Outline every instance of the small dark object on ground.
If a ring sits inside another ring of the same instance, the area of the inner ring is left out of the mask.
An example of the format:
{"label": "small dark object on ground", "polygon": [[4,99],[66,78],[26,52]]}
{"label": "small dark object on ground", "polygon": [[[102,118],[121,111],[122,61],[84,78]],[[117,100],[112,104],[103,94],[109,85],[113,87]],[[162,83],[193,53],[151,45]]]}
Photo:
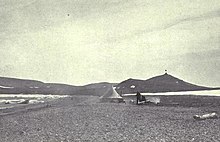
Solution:
{"label": "small dark object on ground", "polygon": [[10,102],[8,101],[6,101],[5,104],[10,104]]}
{"label": "small dark object on ground", "polygon": [[146,99],[145,96],[141,95],[140,92],[137,92],[136,97],[137,97],[136,100],[136,104],[139,105],[144,104],[151,105],[155,105],[159,104]]}

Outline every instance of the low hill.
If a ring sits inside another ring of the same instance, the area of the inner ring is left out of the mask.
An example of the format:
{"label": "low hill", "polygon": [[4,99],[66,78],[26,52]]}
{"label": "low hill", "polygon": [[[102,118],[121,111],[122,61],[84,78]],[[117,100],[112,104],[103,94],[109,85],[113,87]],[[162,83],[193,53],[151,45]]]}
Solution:
{"label": "low hill", "polygon": [[105,82],[89,84],[84,86],[75,86],[66,84],[52,83],[46,83],[39,81],[34,80],[18,79],[14,78],[0,77],[0,94],[43,94],[76,95],[87,95],[102,96],[106,91],[110,87],[114,86],[116,87],[116,91],[120,94],[132,93],[136,93],[137,91],[142,92],[165,92],[186,91],[205,90],[218,89],[216,88],[212,88],[201,86],[195,85],[184,81],[166,73],[165,74],[151,78],[146,80],[130,79],[124,81],[118,84]]}
{"label": "low hill", "polygon": [[69,95],[93,95],[100,96],[105,92],[108,87],[110,87],[115,84],[105,82],[101,83],[95,83],[83,86],[75,86],[66,84],[52,83],[46,83],[39,81],[34,80],[18,79],[14,78],[0,77],[0,94],[50,94]]}
{"label": "low hill", "polygon": [[120,94],[135,93],[138,91],[141,92],[148,92],[152,93],[157,92],[167,92],[186,91],[204,90],[208,90],[213,89],[215,88],[203,87],[205,86],[200,86],[186,82],[173,76],[169,74],[165,73],[165,74],[157,76],[151,78],[146,80],[130,79],[124,81],[116,85],[116,89]]}
{"label": "low hill", "polygon": [[10,87],[15,87],[17,88],[22,87],[26,86],[24,87],[29,87],[33,86],[40,87],[43,85],[44,85],[44,83],[40,81],[33,80],[21,79],[14,78],[0,77],[0,84],[1,86]]}

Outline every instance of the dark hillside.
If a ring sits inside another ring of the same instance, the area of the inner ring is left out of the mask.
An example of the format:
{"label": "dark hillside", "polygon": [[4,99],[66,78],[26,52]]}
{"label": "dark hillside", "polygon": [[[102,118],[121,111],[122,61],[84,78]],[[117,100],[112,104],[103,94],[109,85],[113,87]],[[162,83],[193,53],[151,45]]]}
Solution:
{"label": "dark hillside", "polygon": [[124,93],[122,94],[131,93],[136,93],[137,91],[144,92],[152,92],[150,93],[157,92],[167,92],[186,91],[205,90],[213,89],[214,88],[205,87],[192,84],[184,81],[166,73],[164,74],[159,76],[153,77],[149,79],[145,80],[129,79],[122,82],[117,85],[117,92]]}

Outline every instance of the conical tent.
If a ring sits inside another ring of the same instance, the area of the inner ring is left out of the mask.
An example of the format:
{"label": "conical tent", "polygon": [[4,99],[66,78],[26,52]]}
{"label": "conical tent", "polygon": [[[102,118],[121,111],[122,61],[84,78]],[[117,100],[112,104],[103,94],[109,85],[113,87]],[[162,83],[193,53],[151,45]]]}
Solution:
{"label": "conical tent", "polygon": [[100,97],[100,100],[103,102],[123,102],[124,100],[123,99],[116,91],[113,87],[112,87],[108,89],[104,95]]}

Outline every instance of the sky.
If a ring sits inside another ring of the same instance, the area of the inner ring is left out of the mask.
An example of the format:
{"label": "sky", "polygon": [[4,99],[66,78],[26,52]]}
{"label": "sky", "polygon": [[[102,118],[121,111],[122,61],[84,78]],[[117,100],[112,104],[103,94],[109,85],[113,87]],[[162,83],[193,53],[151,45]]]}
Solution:
{"label": "sky", "polygon": [[164,74],[164,70],[168,70],[169,74],[189,82],[210,87],[220,86],[220,4],[219,0],[157,0],[53,0],[0,0],[0,76],[40,80],[46,82],[66,83],[76,85],[82,85],[95,82],[120,82],[128,78],[143,79],[147,79],[154,76]]}

